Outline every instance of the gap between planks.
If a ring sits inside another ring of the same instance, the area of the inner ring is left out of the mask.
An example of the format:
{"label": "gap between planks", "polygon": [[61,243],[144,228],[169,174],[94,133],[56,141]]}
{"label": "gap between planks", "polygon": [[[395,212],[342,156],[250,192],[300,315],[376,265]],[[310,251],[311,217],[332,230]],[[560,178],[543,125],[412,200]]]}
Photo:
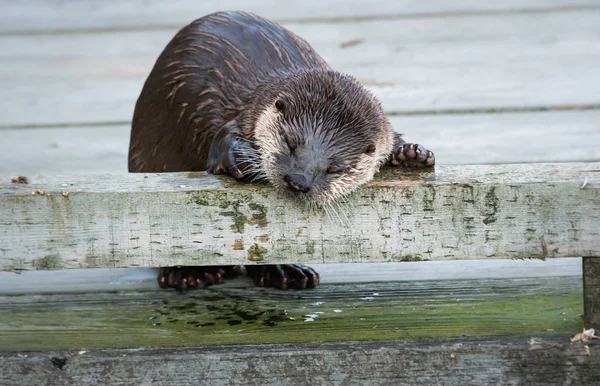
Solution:
{"label": "gap between planks", "polygon": [[[464,261],[459,264],[452,261],[413,262],[393,263],[319,264],[311,266],[321,274],[321,285],[333,284],[422,281],[489,279],[509,279],[565,276],[582,277],[582,264],[580,258],[555,258],[547,261],[535,260],[508,260],[504,259],[481,261]],[[49,293],[81,293],[123,291],[150,291],[158,289],[157,278],[159,269],[145,268],[99,268],[95,269],[79,269],[56,271],[25,271],[18,273],[0,271],[0,295],[19,295]],[[239,277],[225,281],[221,288],[247,287],[253,285],[247,277]],[[35,283],[35,285],[22,285],[25,283]]]}

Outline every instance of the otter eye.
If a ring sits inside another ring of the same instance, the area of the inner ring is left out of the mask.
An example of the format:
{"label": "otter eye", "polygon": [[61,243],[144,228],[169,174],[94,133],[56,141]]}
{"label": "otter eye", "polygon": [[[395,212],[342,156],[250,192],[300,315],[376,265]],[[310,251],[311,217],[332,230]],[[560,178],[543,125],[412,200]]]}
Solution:
{"label": "otter eye", "polygon": [[297,147],[296,145],[289,137],[285,136],[284,139],[290,151],[293,152]]}
{"label": "otter eye", "polygon": [[275,103],[275,107],[280,111],[283,111],[285,108],[285,104],[282,99],[278,99]]}
{"label": "otter eye", "polygon": [[366,154],[373,154],[375,152],[376,148],[374,144],[370,144],[372,145],[369,145],[365,151]]}
{"label": "otter eye", "polygon": [[327,173],[330,174],[336,174],[340,173],[345,169],[342,167],[334,165],[330,165],[327,170]]}

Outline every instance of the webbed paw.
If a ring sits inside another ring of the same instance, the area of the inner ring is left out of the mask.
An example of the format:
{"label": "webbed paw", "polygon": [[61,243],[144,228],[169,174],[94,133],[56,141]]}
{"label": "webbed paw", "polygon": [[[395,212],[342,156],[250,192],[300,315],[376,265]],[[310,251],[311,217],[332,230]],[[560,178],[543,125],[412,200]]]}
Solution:
{"label": "webbed paw", "polygon": [[223,268],[216,266],[177,266],[175,267],[165,267],[160,269],[158,280],[159,286],[162,288],[174,288],[179,291],[185,290],[191,288],[197,288],[201,289],[213,284],[221,284],[225,271]]}
{"label": "webbed paw", "polygon": [[246,266],[247,271],[254,281],[257,286],[266,287],[274,287],[282,289],[292,288],[299,289],[315,288],[319,284],[320,278],[319,274],[312,268],[301,264],[284,264],[278,265],[268,265]]}
{"label": "webbed paw", "polygon": [[428,150],[419,144],[405,143],[393,151],[389,164],[392,166],[411,168],[421,168],[434,166],[435,162],[435,156],[433,152]]}
{"label": "webbed paw", "polygon": [[228,174],[239,180],[248,181],[254,179],[257,173],[256,168],[257,153],[250,142],[241,137],[232,135],[221,139],[224,144],[216,146],[220,151],[211,152],[207,161],[207,172],[213,174]]}

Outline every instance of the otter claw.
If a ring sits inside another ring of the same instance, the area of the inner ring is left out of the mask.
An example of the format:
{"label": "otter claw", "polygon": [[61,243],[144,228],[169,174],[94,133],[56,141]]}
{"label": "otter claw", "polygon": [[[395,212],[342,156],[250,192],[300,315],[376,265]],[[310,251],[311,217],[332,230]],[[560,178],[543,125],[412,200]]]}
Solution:
{"label": "otter claw", "polygon": [[410,146],[406,147],[405,148],[405,152],[404,150],[405,156],[405,158],[410,160],[416,158],[415,145],[411,144],[407,144]]}
{"label": "otter claw", "polygon": [[229,170],[230,173],[234,178],[239,180],[243,178],[244,175],[243,174],[235,164],[231,166]]}

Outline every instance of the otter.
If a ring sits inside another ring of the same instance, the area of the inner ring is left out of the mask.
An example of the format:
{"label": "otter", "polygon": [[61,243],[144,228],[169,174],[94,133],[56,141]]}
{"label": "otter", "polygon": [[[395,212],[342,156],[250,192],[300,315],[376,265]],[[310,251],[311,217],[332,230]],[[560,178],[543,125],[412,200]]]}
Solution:
{"label": "otter", "polygon": [[[241,181],[265,181],[312,207],[326,205],[372,179],[383,165],[405,167],[432,167],[435,162],[434,154],[419,144],[409,143],[393,130],[378,99],[352,76],[332,70],[307,42],[279,24],[250,13],[240,12],[218,12],[193,21],[178,32],[159,56],[144,85],[135,106],[131,132],[128,166],[130,172],[206,171],[215,174],[228,174]],[[321,279],[316,271],[304,265],[261,265],[245,267],[257,285],[299,289],[316,287]],[[169,267],[160,269],[158,281],[162,288],[201,288],[222,282],[224,275],[231,271],[228,267]]]}

